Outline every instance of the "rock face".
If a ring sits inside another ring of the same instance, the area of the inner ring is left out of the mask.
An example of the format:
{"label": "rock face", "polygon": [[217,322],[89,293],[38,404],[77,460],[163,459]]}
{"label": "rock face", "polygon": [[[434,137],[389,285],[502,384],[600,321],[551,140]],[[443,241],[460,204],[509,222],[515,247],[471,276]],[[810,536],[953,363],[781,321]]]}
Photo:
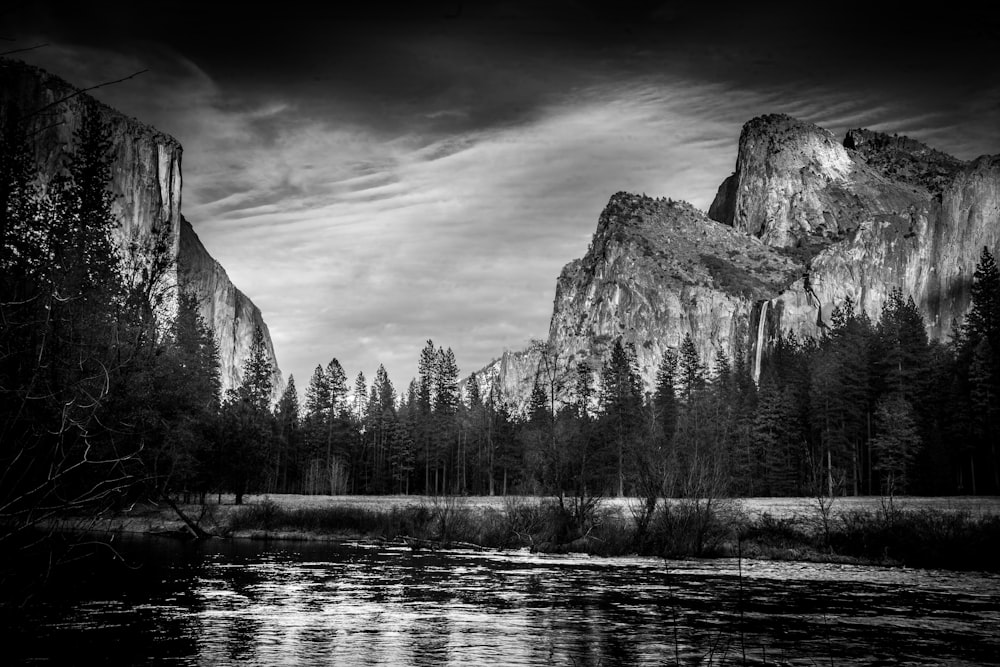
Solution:
{"label": "rock face", "polygon": [[[827,320],[832,309],[848,295],[875,321],[888,294],[895,286],[912,297],[924,316],[930,337],[941,340],[948,338],[969,307],[971,279],[983,246],[995,254],[1000,248],[1000,156],[984,156],[966,163],[904,137],[894,137],[865,130],[850,130],[842,150],[852,163],[848,178],[834,184],[836,189],[856,195],[845,226],[834,210],[837,199],[826,199],[829,209],[823,209],[843,230],[839,238],[824,238],[810,245],[807,254],[811,294],[804,289],[804,281],[797,282],[771,302],[770,312],[779,317],[769,330],[790,330],[806,335],[819,335],[818,322]],[[775,243],[786,237],[781,230],[795,230],[781,208],[761,217],[756,234]],[[792,180],[780,160],[762,163],[762,168],[787,183]],[[801,191],[817,191],[815,184],[803,178]],[[735,176],[741,193],[745,191],[738,168]],[[737,215],[732,222],[752,231]],[[795,201],[798,189],[788,194]]]}
{"label": "rock face", "polygon": [[723,184],[709,211],[710,217],[759,238],[773,246],[803,248],[806,252],[844,239],[873,215],[903,210],[920,197],[904,184],[884,178],[851,155],[828,131],[783,115],[767,115],[749,121],[742,129],[735,172]]}
{"label": "rock face", "polygon": [[688,203],[619,193],[613,196],[601,215],[596,233],[585,257],[566,266],[558,279],[548,341],[565,357],[571,367],[583,359],[593,368],[600,368],[616,337],[634,346],[641,374],[651,388],[661,356],[669,348],[678,348],[686,334],[690,334],[702,358],[713,359],[717,350],[734,351],[738,341],[746,341],[755,303],[768,299],[803,274],[803,265],[754,238],[712,220]]}
{"label": "rock face", "polygon": [[[703,360],[710,365],[717,352],[744,356],[756,374],[762,352],[780,331],[816,337],[828,322],[832,310],[848,296],[874,320],[894,286],[912,296],[923,314],[932,339],[948,338],[969,306],[972,274],[983,247],[1000,252],[1000,156],[985,156],[966,163],[910,139],[864,130],[851,130],[842,145],[827,131],[786,116],[770,115],[751,120],[742,129],[735,171],[721,186],[707,216],[686,203],[617,193],[603,212],[587,255],[566,265],[559,277],[547,343],[568,372],[582,359],[599,369],[615,337],[633,344],[647,390],[652,390],[657,365],[666,348],[675,348],[690,333]],[[514,357],[507,356],[483,370],[511,392],[530,392],[537,359],[521,354],[516,383],[504,379]],[[523,406],[526,394],[520,393],[513,402]]]}
{"label": "rock face", "polygon": [[241,375],[243,360],[249,356],[249,350],[256,327],[260,327],[264,335],[264,341],[275,371],[272,380],[275,388],[273,397],[277,399],[283,389],[281,373],[278,369],[268,328],[258,307],[231,282],[224,268],[206,250],[189,222],[181,216],[178,262],[179,283],[199,296],[202,317],[213,329],[220,348],[223,388],[237,387],[242,379]]}
{"label": "rock face", "polygon": [[25,118],[40,173],[44,179],[59,171],[65,147],[71,143],[88,104],[96,104],[102,120],[110,131],[112,159],[112,181],[109,187],[115,196],[113,211],[121,223],[117,231],[120,246],[140,259],[143,251],[158,233],[164,233],[175,262],[167,278],[168,283],[192,289],[199,295],[202,316],[213,328],[221,349],[223,390],[233,387],[239,383],[245,357],[256,325],[262,328],[275,372],[274,379],[276,395],[282,388],[282,381],[268,331],[258,308],[231,283],[220,265],[207,253],[191,227],[181,215],[181,146],[175,139],[93,100],[64,81],[40,69],[15,61],[0,59],[0,128]]}

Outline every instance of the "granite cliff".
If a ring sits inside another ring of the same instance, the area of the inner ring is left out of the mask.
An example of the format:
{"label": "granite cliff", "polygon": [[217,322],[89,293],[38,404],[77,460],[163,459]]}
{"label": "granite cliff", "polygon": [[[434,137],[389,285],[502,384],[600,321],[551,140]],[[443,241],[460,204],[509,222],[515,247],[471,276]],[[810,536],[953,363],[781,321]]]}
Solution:
{"label": "granite cliff", "polygon": [[[1000,253],[1000,156],[985,156],[966,163],[911,139],[865,130],[851,130],[841,143],[828,131],[783,115],[767,115],[749,121],[742,130],[734,173],[722,183],[707,215],[686,203],[619,193],[608,201],[586,256],[567,265],[559,276],[547,342],[567,376],[581,359],[599,369],[612,341],[619,336],[633,344],[647,389],[651,389],[661,354],[690,333],[703,360],[710,364],[718,352],[744,355],[756,374],[762,353],[780,331],[816,336],[828,322],[832,310],[848,296],[875,320],[887,295],[896,286],[913,297],[924,316],[930,337],[945,340],[968,309],[972,274],[983,247]],[[523,406],[538,366],[538,352],[509,353],[480,372],[484,385],[494,377],[518,406]]]}
{"label": "granite cliff", "polygon": [[182,147],[175,139],[90,98],[56,76],[17,61],[0,59],[0,127],[27,117],[35,161],[44,180],[59,169],[65,147],[70,144],[87,105],[94,103],[110,133],[112,160],[112,179],[110,188],[115,197],[113,212],[120,221],[118,240],[122,249],[138,261],[157,233],[165,233],[169,250],[174,261],[165,282],[195,291],[199,298],[202,317],[213,327],[221,352],[223,389],[234,387],[240,382],[243,360],[247,354],[255,326],[261,326],[274,369],[275,394],[283,385],[267,327],[258,308],[232,284],[221,265],[211,257],[181,213],[182,187],[181,163]]}

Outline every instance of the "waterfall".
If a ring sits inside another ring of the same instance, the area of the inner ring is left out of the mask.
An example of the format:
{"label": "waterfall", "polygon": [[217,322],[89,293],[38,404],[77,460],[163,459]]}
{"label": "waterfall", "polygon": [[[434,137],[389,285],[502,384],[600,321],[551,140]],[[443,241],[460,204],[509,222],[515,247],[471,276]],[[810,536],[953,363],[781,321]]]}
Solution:
{"label": "waterfall", "polygon": [[759,384],[761,365],[762,352],[764,344],[764,340],[767,310],[770,301],[763,301],[761,304],[761,310],[759,316],[753,377],[755,382]]}

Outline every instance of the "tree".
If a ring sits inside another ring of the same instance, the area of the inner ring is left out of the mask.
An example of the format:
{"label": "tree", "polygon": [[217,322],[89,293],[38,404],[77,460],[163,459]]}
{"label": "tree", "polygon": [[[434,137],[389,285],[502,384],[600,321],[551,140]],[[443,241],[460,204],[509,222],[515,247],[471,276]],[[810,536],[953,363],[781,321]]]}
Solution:
{"label": "tree", "polygon": [[984,246],[973,275],[970,310],[962,328],[963,336],[973,348],[985,336],[995,352],[1000,344],[1000,272],[994,258],[988,248]]}
{"label": "tree", "polygon": [[911,405],[901,393],[893,392],[879,400],[876,410],[876,420],[877,434],[872,441],[872,448],[876,458],[875,468],[881,475],[883,492],[891,499],[896,494],[905,492],[908,481],[907,477],[921,442]]}
{"label": "tree", "polygon": [[679,377],[682,394],[684,401],[690,403],[697,392],[705,387],[705,370],[689,332],[684,337],[680,350],[679,367],[680,372]]}
{"label": "tree", "polygon": [[643,426],[643,389],[633,350],[626,350],[619,337],[614,343],[609,360],[606,364],[602,373],[601,394],[601,407],[602,421],[608,433],[609,441],[614,443],[617,454],[617,466],[616,485],[618,497],[625,495],[626,456],[632,453],[641,437],[640,432]]}
{"label": "tree", "polygon": [[678,362],[677,352],[669,348],[664,353],[657,370],[656,385],[653,397],[654,414],[660,438],[666,447],[672,444],[676,428],[678,412],[676,389]]}
{"label": "tree", "polygon": [[830,332],[821,340],[813,359],[810,392],[812,426],[822,446],[812,463],[818,485],[820,477],[825,477],[827,494],[832,496],[836,488],[850,481],[854,494],[858,494],[862,475],[860,469],[875,392],[873,386],[874,348],[877,339],[873,325],[865,313],[856,314],[853,300],[849,297],[832,311]]}
{"label": "tree", "polygon": [[964,400],[976,416],[973,423],[973,442],[966,454],[973,494],[977,491],[976,459],[989,463],[993,492],[1000,492],[1000,458],[997,451],[996,434],[1000,428],[1000,272],[991,253],[984,246],[973,276],[970,310],[961,329],[958,344],[958,365]]}
{"label": "tree", "polygon": [[458,369],[454,354],[450,348],[446,350],[439,347],[437,353],[433,398],[433,451],[435,470],[434,493],[445,493],[448,488],[449,461],[452,457],[457,432],[456,427],[456,415],[460,404],[458,386]]}
{"label": "tree", "polygon": [[389,468],[395,456],[392,449],[395,444],[392,439],[396,431],[395,424],[397,419],[395,403],[396,394],[384,366],[379,365],[370,391],[365,423],[366,429],[365,438],[370,447],[370,466],[369,490],[377,492],[382,491],[390,476]]}
{"label": "tree", "polygon": [[593,412],[592,405],[595,395],[593,376],[593,370],[590,365],[586,361],[582,361],[577,364],[577,378],[574,393],[575,400],[574,407],[577,417],[583,419],[588,419],[593,416]]}
{"label": "tree", "polygon": [[880,340],[881,364],[885,370],[885,382],[890,391],[898,392],[911,403],[923,402],[923,381],[928,361],[928,340],[923,318],[911,297],[904,301],[901,290],[897,287],[890,291],[889,297],[883,305],[876,331]]}
{"label": "tree", "polygon": [[429,338],[421,350],[418,361],[418,370],[415,417],[415,431],[418,447],[423,450],[424,470],[424,493],[431,493],[430,471],[432,462],[431,449],[434,429],[432,422],[434,391],[436,379],[438,358],[433,341]]}
{"label": "tree", "polygon": [[281,396],[275,408],[275,419],[277,427],[276,440],[276,461],[275,465],[276,475],[275,481],[277,488],[286,493],[292,492],[289,479],[289,473],[293,473],[292,486],[297,481],[294,476],[301,470],[301,441],[300,418],[298,394],[293,375],[290,375],[284,391]]}
{"label": "tree", "polygon": [[367,383],[363,372],[359,371],[354,383],[353,400],[353,411],[355,419],[360,423],[363,419],[366,408],[366,395]]}
{"label": "tree", "polygon": [[256,325],[247,356],[244,362],[242,372],[242,381],[238,388],[239,398],[245,402],[256,411],[263,413],[270,410],[273,387],[273,369],[261,327]]}
{"label": "tree", "polygon": [[236,389],[229,391],[222,410],[222,423],[225,461],[230,487],[235,492],[235,504],[242,504],[244,494],[261,483],[265,477],[273,431],[273,416],[270,409],[272,390],[272,367],[261,328],[257,326],[255,330],[248,355],[243,364],[242,381]]}
{"label": "tree", "polygon": [[[121,258],[112,235],[118,224],[112,213],[113,197],[108,188],[110,178],[109,135],[95,103],[87,105],[61,170],[43,191],[34,175],[23,120],[11,112],[0,119],[4,147],[0,154],[0,359],[0,469],[0,513],[5,517],[0,543],[20,534],[37,522],[68,511],[95,513],[121,499],[142,476],[142,469],[136,463],[145,442],[129,419],[138,405],[123,390],[137,373],[147,373],[152,361],[155,333],[151,304],[141,302],[145,284],[128,285],[122,275]],[[147,274],[147,282],[161,277]]]}
{"label": "tree", "polygon": [[149,373],[135,375],[130,382],[129,394],[136,398],[142,397],[141,413],[136,414],[136,423],[142,423],[148,445],[142,455],[152,484],[159,495],[168,495],[172,489],[181,490],[187,496],[194,491],[203,500],[208,491],[219,482],[215,432],[221,397],[221,383],[219,351],[213,330],[201,318],[198,299],[194,293],[182,289],[177,298],[176,312]]}

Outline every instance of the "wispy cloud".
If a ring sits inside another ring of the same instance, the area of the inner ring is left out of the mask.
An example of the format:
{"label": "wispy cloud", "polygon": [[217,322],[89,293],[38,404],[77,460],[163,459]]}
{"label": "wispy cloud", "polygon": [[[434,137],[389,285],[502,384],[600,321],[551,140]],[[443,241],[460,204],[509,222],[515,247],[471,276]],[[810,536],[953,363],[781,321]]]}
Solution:
{"label": "wispy cloud", "polygon": [[369,378],[382,362],[400,390],[415,373],[417,356],[426,338],[453,348],[464,373],[475,370],[507,348],[518,348],[547,332],[556,278],[564,264],[584,254],[604,203],[618,189],[684,199],[705,210],[734,164],[740,127],[755,114],[785,112],[839,133],[857,125],[902,132],[970,158],[978,146],[996,146],[998,131],[983,118],[996,117],[1000,92],[977,96],[958,114],[943,101],[887,96],[874,84],[854,88],[841,77],[816,86],[811,72],[786,80],[765,70],[781,60],[767,60],[750,84],[725,76],[697,76],[699,67],[725,72],[747,66],[739,51],[715,46],[701,55],[677,54],[678,66],[658,52],[637,51],[621,68],[596,57],[549,58],[550,51],[527,52],[489,66],[478,64],[470,44],[430,39],[394,47],[385,57],[410,64],[387,79],[348,71],[365,57],[356,54],[328,80],[285,86],[272,74],[266,82],[220,83],[194,62],[171,49],[144,50],[141,57],[94,47],[53,47],[34,60],[78,85],[90,85],[148,67],[153,71],[127,84],[100,90],[101,99],[175,136],[184,143],[184,210],[211,253],[223,263],[235,283],[264,310],[284,372],[296,375],[304,388],[313,368],[336,356],[351,375],[362,369]]}

